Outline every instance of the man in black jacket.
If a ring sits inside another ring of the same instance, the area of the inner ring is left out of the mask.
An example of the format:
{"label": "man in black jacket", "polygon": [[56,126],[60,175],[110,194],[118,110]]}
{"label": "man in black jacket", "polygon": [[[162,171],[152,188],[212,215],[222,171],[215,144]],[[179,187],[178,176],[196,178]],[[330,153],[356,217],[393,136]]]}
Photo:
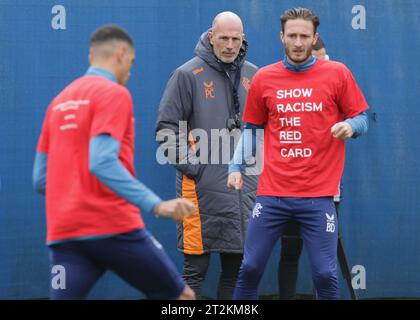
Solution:
{"label": "man in black jacket", "polygon": [[171,76],[160,103],[156,128],[157,138],[169,161],[177,170],[177,194],[194,202],[196,206],[196,213],[178,225],[178,249],[184,253],[184,278],[199,297],[202,285],[205,278],[209,264],[211,252],[220,253],[222,271],[220,276],[217,295],[217,299],[231,299],[242,257],[244,241],[249,213],[254,203],[257,180],[257,175],[246,175],[244,189],[240,192],[227,190],[228,163],[241,133],[241,115],[252,78],[258,68],[245,60],[247,45],[244,37],[241,19],[233,12],[222,12],[215,17],[211,29],[202,34],[195,49],[196,56],[175,70]]}

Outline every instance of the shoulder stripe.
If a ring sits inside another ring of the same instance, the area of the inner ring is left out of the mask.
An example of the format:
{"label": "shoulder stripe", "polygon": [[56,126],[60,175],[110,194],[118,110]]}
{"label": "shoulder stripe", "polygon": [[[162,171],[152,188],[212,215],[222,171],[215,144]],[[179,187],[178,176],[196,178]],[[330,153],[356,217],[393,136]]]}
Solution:
{"label": "shoulder stripe", "polygon": [[202,72],[203,70],[204,72],[204,67],[203,67],[196,69],[192,72],[194,76],[195,75],[196,75]]}

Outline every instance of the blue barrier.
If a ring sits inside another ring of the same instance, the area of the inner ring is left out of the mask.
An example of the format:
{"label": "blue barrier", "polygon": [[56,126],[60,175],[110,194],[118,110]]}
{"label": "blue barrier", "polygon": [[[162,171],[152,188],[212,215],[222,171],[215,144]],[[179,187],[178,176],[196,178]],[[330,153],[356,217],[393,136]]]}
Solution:
{"label": "blue barrier", "polygon": [[[279,38],[279,15],[287,8],[298,5],[311,7],[319,14],[321,21],[320,32],[332,59],[344,62],[352,71],[369,103],[370,130],[367,136],[348,143],[344,185],[344,199],[340,221],[347,254],[351,265],[362,265],[366,271],[366,289],[357,290],[360,298],[420,296],[420,235],[418,231],[420,223],[419,171],[420,146],[418,142],[420,113],[418,107],[420,82],[418,61],[420,24],[420,4],[415,0],[397,1],[388,0],[352,1],[274,1],[234,0],[228,1],[142,0],[41,1],[28,0],[22,1],[0,0],[0,102],[1,114],[0,139],[0,299],[27,299],[48,297],[49,271],[45,244],[45,223],[43,198],[35,194],[31,186],[31,172],[35,148],[45,110],[51,98],[73,79],[84,73],[87,67],[88,43],[91,32],[105,23],[118,23],[131,33],[136,42],[137,58],[128,86],[133,95],[137,117],[136,164],[139,178],[166,199],[175,197],[174,169],[157,164],[155,157],[154,123],[160,98],[171,71],[193,56],[193,50],[200,34],[210,26],[213,18],[219,11],[232,10],[242,17],[250,47],[248,59],[259,66],[267,65],[284,57]],[[145,216],[147,225],[166,248],[181,270],[182,255],[176,251],[176,227],[172,222]],[[92,292],[92,298],[140,298],[140,294],[112,275],[106,275]],[[266,270],[260,289],[260,294],[276,294],[278,246]],[[298,288],[300,292],[311,293],[311,284],[307,260],[303,257]],[[214,297],[218,267],[217,258],[212,263],[204,294]],[[342,297],[347,298],[345,284],[341,282]]]}

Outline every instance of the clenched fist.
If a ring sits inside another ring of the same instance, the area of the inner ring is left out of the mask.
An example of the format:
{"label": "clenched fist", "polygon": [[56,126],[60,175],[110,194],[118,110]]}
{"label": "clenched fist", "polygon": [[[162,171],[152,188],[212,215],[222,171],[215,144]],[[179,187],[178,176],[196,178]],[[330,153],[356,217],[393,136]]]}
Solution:
{"label": "clenched fist", "polygon": [[331,132],[335,139],[336,138],[341,139],[345,141],[353,135],[353,131],[351,125],[348,123],[343,121],[337,123],[331,128]]}
{"label": "clenched fist", "polygon": [[183,198],[178,198],[180,199],[176,199],[160,202],[155,208],[155,214],[159,216],[171,218],[177,222],[181,222],[185,216],[189,216],[193,214],[195,210],[195,206],[192,202],[188,200]]}
{"label": "clenched fist", "polygon": [[242,176],[240,172],[233,172],[229,174],[228,179],[227,186],[229,189],[233,189],[238,190],[242,189],[243,185],[243,181]]}

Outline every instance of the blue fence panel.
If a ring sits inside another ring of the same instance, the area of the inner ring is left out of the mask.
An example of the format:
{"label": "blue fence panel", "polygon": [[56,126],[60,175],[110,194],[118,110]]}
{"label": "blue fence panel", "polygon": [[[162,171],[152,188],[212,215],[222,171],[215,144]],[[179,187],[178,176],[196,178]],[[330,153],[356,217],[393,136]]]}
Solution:
{"label": "blue fence panel", "polygon": [[[352,71],[369,103],[370,130],[367,136],[348,143],[344,185],[344,198],[340,223],[347,255],[351,265],[363,265],[366,270],[366,289],[357,291],[362,298],[420,296],[420,275],[417,271],[420,266],[420,235],[419,164],[420,154],[419,133],[420,110],[417,106],[419,100],[420,76],[418,60],[420,23],[420,4],[413,0],[329,1],[277,1],[261,0],[203,1],[172,0],[68,1],[0,0],[0,120],[0,299],[24,299],[48,297],[49,275],[47,250],[44,244],[45,224],[43,198],[35,194],[31,186],[31,175],[34,152],[45,110],[51,98],[73,79],[83,74],[88,66],[88,43],[91,32],[105,23],[118,23],[127,29],[135,40],[137,57],[128,86],[135,102],[136,130],[136,166],[140,179],[167,200],[175,196],[174,170],[169,166],[160,166],[156,161],[156,143],[154,139],[154,125],[159,101],[171,71],[193,56],[193,50],[200,34],[210,26],[214,16],[221,11],[232,10],[242,17],[250,47],[248,59],[261,67],[283,58],[283,49],[279,39],[279,15],[291,6],[308,6],[319,14],[321,21],[319,32],[324,40],[331,58],[345,63]],[[176,251],[176,231],[173,222],[146,216],[147,226],[162,243],[181,271],[182,255]],[[107,274],[92,291],[92,298],[139,298],[143,296],[111,274]],[[277,290],[277,263],[280,249],[276,246],[259,289],[261,294],[275,294]],[[312,289],[307,258],[303,256],[298,291],[309,294]],[[215,297],[219,261],[214,258],[203,294]],[[58,13],[51,13],[54,5],[62,5],[66,11],[65,29],[54,30],[51,22]],[[358,30],[355,24],[363,25],[360,9],[366,10],[366,27]],[[341,282],[341,297],[348,298],[345,283]]]}

